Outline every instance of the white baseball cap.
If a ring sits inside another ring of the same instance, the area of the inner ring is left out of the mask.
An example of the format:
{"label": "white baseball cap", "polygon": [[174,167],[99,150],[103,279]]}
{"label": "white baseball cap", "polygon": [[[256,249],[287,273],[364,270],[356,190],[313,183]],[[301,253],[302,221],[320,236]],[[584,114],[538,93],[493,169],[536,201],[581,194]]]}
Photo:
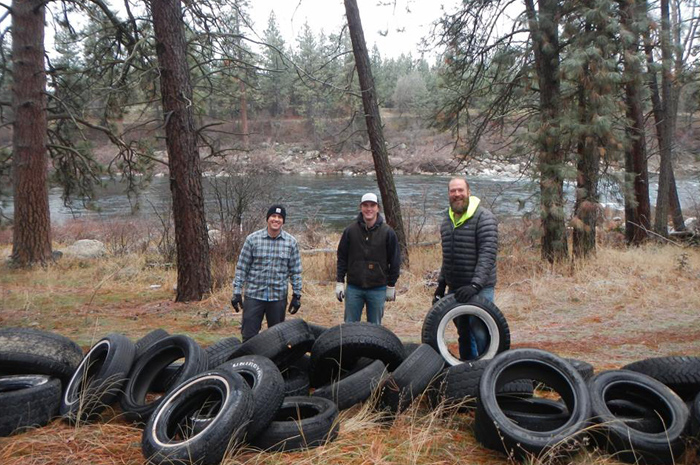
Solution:
{"label": "white baseball cap", "polygon": [[368,202],[378,203],[378,199],[376,195],[373,193],[367,193],[362,196],[361,203]]}

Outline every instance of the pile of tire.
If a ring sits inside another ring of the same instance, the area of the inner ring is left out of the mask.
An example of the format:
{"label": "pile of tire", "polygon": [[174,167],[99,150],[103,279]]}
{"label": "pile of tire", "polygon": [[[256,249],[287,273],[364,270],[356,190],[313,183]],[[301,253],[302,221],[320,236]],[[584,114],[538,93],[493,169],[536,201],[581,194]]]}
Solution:
{"label": "pile of tire", "polygon": [[[474,411],[474,436],[483,445],[518,460],[544,459],[571,455],[588,444],[626,463],[655,464],[675,463],[685,450],[686,438],[700,431],[700,357],[667,357],[642,360],[616,370],[595,374],[590,364],[537,349],[510,349],[510,331],[505,317],[494,304],[476,297],[464,305],[447,296],[430,309],[424,321],[420,343],[405,344],[386,327],[360,322],[326,328],[294,318],[268,329],[243,343],[234,337],[226,337],[203,349],[191,338],[156,329],[134,343],[122,334],[107,334],[84,354],[76,344],[61,335],[31,329],[9,328],[0,331],[0,436],[43,425],[58,416],[71,423],[95,422],[114,415],[143,427],[142,452],[149,463],[220,463],[230,450],[245,446],[265,451],[293,451],[325,445],[339,435],[339,411],[361,404],[376,410],[389,420],[412,406]],[[472,317],[487,336],[487,345],[476,360],[461,360],[450,352],[444,335],[457,317]]]}
{"label": "pile of tire", "polygon": [[[595,374],[591,364],[579,360],[562,358],[555,354],[537,349],[510,349],[510,334],[504,317],[492,303],[476,298],[462,305],[449,296],[437,303],[428,313],[424,322],[422,340],[436,348],[449,364],[433,382],[429,390],[430,405],[452,405],[475,408],[474,431],[476,439],[487,448],[501,452],[514,459],[544,461],[574,454],[585,444],[607,451],[614,459],[633,464],[676,464],[683,453],[690,437],[697,438],[700,431],[700,357],[658,357],[635,362],[618,369]],[[488,336],[488,345],[477,360],[460,360],[449,351],[445,339],[445,330],[462,314],[476,318]]]}

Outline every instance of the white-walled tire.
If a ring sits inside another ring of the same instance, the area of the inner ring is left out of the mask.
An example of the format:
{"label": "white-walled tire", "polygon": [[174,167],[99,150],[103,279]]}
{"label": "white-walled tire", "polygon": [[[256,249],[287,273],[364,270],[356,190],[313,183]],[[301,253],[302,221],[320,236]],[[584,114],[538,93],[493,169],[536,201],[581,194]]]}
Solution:
{"label": "white-walled tire", "polygon": [[437,302],[426,315],[422,329],[422,342],[431,346],[443,357],[448,365],[454,366],[464,362],[451,352],[445,340],[445,334],[448,328],[453,325],[455,318],[462,316],[470,316],[478,319],[483,323],[489,338],[487,347],[476,360],[485,359],[491,359],[497,354],[510,348],[510,331],[505,317],[497,307],[491,302],[478,296],[473,298],[467,303],[460,303],[456,301],[453,295],[448,295]]}
{"label": "white-walled tire", "polygon": [[[195,463],[203,465],[219,464],[228,448],[240,442],[244,436],[253,412],[253,403],[251,390],[246,382],[239,374],[222,370],[209,370],[187,380],[168,394],[153,413],[145,427],[142,439],[142,451],[149,464],[188,464]],[[199,418],[207,418],[207,427],[199,428],[194,423]]]}
{"label": "white-walled tire", "polygon": [[69,422],[97,420],[104,409],[117,401],[123,390],[136,353],[135,345],[127,337],[120,334],[109,334],[94,344],[81,361],[70,380],[61,399],[60,414]]}

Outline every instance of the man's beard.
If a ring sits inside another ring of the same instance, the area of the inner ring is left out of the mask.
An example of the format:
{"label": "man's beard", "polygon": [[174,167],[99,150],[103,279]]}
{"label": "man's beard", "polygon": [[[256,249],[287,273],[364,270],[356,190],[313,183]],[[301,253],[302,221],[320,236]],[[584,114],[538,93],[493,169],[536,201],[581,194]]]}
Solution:
{"label": "man's beard", "polygon": [[460,200],[450,201],[450,206],[453,212],[462,215],[467,208],[467,201],[466,199],[464,200]]}

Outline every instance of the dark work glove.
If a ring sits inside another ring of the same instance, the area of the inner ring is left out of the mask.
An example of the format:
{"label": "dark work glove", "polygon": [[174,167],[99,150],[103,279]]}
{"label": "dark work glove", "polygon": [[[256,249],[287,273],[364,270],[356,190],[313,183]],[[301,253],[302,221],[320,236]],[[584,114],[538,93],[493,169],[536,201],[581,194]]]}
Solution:
{"label": "dark work glove", "polygon": [[288,308],[288,312],[293,315],[294,314],[300,309],[301,304],[300,300],[301,296],[297,294],[293,294],[291,301]]}
{"label": "dark work glove", "polygon": [[457,289],[454,294],[455,296],[455,300],[460,303],[466,303],[474,296],[479,293],[479,288],[475,285],[471,284],[469,285],[463,286]]}
{"label": "dark work glove", "polygon": [[438,283],[434,296],[432,303],[432,305],[435,305],[440,299],[444,297],[446,288],[446,282],[443,280],[439,280]]}
{"label": "dark work glove", "polygon": [[242,295],[240,294],[235,294],[233,298],[231,300],[231,304],[236,313],[240,312],[242,308]]}

